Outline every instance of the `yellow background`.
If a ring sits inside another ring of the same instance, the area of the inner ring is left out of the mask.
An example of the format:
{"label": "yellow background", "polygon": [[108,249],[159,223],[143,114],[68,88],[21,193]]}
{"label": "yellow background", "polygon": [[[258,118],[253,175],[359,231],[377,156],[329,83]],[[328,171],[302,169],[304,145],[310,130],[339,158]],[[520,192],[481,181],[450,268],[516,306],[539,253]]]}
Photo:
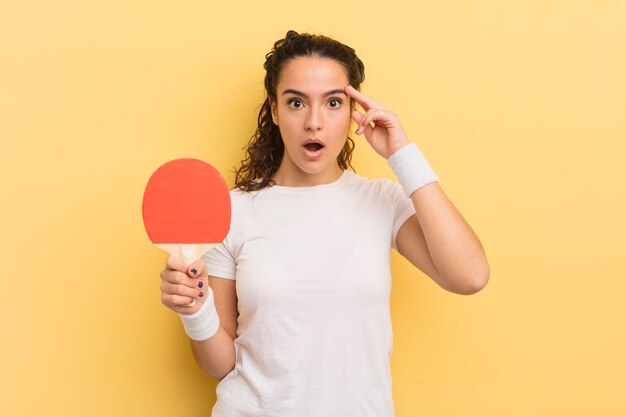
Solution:
{"label": "yellow background", "polygon": [[[397,417],[454,416],[481,417],[626,415],[625,237],[626,231],[626,1],[341,1],[220,3],[205,1],[2,1],[0,8],[0,142],[2,260],[0,371],[0,416],[208,416],[215,399],[215,383],[196,366],[178,316],[160,303],[159,275],[167,255],[150,244],[141,220],[141,195],[151,172],[162,163],[181,156],[210,160],[233,186],[233,170],[244,156],[242,149],[253,132],[262,95],[264,54],[290,29],[327,34],[355,48],[367,67],[363,92],[398,114],[409,136],[422,150],[441,179],[440,185],[478,235],[488,255],[492,275],[486,289],[470,297],[448,293],[393,252],[392,316],[394,329],[393,388]],[[360,135],[354,157],[356,172],[370,178],[396,176]]]}

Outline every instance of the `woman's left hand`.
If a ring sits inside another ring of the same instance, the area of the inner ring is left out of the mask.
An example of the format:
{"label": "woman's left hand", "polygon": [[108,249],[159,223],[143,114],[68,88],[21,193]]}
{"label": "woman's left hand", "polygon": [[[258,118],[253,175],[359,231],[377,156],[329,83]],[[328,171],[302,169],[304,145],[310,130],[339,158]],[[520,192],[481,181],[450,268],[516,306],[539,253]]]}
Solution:
{"label": "woman's left hand", "polygon": [[[364,114],[357,110],[352,110],[351,116],[357,123],[358,128],[355,133],[358,134],[364,133],[366,139],[377,153],[387,160],[391,155],[401,148],[410,143],[402,127],[398,116],[394,113],[384,108],[348,84],[345,88],[345,93],[354,98],[359,105],[367,112]],[[376,125],[373,127],[369,124],[372,122]]]}

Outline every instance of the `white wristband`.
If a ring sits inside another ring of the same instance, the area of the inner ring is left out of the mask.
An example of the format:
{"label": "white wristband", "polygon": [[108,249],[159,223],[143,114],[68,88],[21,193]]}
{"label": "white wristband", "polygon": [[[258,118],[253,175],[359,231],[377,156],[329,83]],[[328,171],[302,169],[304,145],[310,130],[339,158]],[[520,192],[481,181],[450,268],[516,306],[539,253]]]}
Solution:
{"label": "white wristband", "polygon": [[206,292],[206,299],[200,309],[196,312],[189,315],[178,313],[183,323],[187,335],[193,340],[200,341],[208,339],[217,333],[220,325],[219,317],[215,308],[213,293],[211,287],[207,285]]}
{"label": "white wristband", "polygon": [[415,143],[411,143],[404,146],[390,156],[387,160],[388,164],[397,177],[407,196],[410,197],[416,190],[429,183],[438,182],[439,179],[432,169],[424,156]]}

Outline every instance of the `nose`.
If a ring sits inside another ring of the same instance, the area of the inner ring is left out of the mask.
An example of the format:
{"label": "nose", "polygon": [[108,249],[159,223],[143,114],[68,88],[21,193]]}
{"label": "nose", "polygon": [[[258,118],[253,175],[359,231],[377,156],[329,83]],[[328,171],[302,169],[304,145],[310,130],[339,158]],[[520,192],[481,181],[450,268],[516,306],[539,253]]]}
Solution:
{"label": "nose", "polygon": [[314,106],[312,106],[310,111],[305,122],[305,130],[318,130],[323,127],[322,112]]}

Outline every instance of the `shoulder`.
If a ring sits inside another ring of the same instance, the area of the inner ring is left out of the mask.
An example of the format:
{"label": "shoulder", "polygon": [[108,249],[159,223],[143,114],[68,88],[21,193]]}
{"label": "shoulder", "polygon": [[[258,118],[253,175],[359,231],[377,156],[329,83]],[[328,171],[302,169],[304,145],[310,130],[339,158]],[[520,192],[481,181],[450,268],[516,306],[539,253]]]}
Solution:
{"label": "shoulder", "polygon": [[265,190],[266,189],[262,189],[254,191],[246,191],[235,186],[229,191],[231,199],[239,201],[240,200],[244,200],[252,197]]}
{"label": "shoulder", "polygon": [[387,195],[397,193],[397,188],[401,185],[387,178],[368,178],[350,171],[349,170],[347,184],[363,191],[370,193],[372,192]]}

